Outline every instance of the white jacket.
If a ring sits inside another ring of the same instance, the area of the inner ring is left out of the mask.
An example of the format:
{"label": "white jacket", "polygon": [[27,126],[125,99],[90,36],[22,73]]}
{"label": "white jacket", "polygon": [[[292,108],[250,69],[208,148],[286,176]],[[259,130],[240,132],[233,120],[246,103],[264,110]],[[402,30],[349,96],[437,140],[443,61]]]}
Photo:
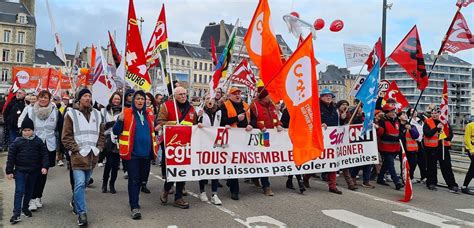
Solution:
{"label": "white jacket", "polygon": [[51,112],[47,119],[42,120],[37,117],[34,112],[34,106],[29,105],[25,107],[25,108],[19,117],[18,122],[18,127],[21,128],[21,125],[27,114],[29,118],[33,121],[34,125],[34,133],[46,144],[48,151],[52,152],[56,150],[57,146],[57,140],[55,132],[57,126],[58,118],[58,112],[57,108],[54,104],[50,104],[52,108]]}

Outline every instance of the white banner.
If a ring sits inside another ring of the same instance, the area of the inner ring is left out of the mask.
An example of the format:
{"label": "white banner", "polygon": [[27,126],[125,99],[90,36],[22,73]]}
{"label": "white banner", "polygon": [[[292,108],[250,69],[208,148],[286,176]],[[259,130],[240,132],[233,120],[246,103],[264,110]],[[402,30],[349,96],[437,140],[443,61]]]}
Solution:
{"label": "white banner", "polygon": [[343,44],[347,68],[353,67],[356,66],[363,66],[365,63],[367,59],[369,54],[372,50],[369,46],[365,45]]}
{"label": "white banner", "polygon": [[172,181],[189,181],[205,179],[218,179],[241,178],[280,176],[310,173],[318,173],[332,171],[336,171],[340,169],[369,164],[378,164],[378,152],[376,138],[374,131],[369,131],[366,135],[359,137],[363,125],[350,125],[352,126],[330,127],[323,131],[324,135],[325,149],[320,157],[297,168],[293,162],[292,145],[287,131],[277,132],[274,128],[263,133],[258,130],[247,132],[243,129],[233,128],[229,129],[221,128],[201,128],[186,126],[166,126],[165,131],[165,157],[167,165],[167,180]]}

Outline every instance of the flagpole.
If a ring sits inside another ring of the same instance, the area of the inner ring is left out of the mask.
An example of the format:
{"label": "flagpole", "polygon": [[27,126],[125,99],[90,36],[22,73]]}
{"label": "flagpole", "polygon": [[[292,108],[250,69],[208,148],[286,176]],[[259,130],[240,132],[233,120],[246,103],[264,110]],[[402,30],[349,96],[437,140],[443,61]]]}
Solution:
{"label": "flagpole", "polygon": [[177,108],[176,96],[175,98],[174,93],[174,85],[173,81],[172,72],[170,61],[170,55],[169,51],[170,47],[168,45],[167,52],[167,59],[166,59],[169,69],[169,73],[171,88],[172,89],[171,93],[173,97],[174,107],[175,114],[176,118],[177,125],[181,125],[180,121],[179,123],[179,118]]}
{"label": "flagpole", "polygon": [[[440,55],[441,55],[442,51],[447,40],[447,38],[449,34],[449,32],[454,24],[457,13],[461,10],[462,6],[461,3],[458,7],[458,8],[444,37],[443,38],[441,45],[431,67],[430,71],[427,77],[429,81],[429,79]],[[421,92],[414,107],[414,111],[416,111],[417,107],[426,88],[421,91]],[[413,118],[413,117],[414,116],[410,117],[409,124]],[[399,47],[397,45],[397,47],[395,50]],[[408,32],[407,36],[409,34]],[[406,38],[405,36],[404,40]]]}
{"label": "flagpole", "polygon": [[[353,82],[355,83],[351,85],[351,88],[349,92],[348,93],[347,95],[346,93],[346,97],[350,97],[351,96],[350,93],[352,92],[352,88],[356,82],[356,81]],[[367,64],[363,64],[361,68],[360,69],[359,73],[357,75],[356,79],[357,81],[357,77],[358,79],[360,75],[362,70],[365,68],[363,67]]]}

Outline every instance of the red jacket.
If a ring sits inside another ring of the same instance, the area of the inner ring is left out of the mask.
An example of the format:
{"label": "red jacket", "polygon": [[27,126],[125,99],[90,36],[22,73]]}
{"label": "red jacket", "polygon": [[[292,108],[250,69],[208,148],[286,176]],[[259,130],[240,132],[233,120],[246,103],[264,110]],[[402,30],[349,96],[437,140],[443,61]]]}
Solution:
{"label": "red jacket", "polygon": [[265,128],[267,129],[271,129],[277,127],[278,125],[282,125],[278,118],[277,111],[275,106],[271,101],[267,102],[262,101],[258,99],[253,103],[251,107],[251,111],[253,112],[256,117],[257,121],[257,128],[261,129]]}
{"label": "red jacket", "polygon": [[384,152],[397,153],[402,150],[401,149],[399,139],[400,139],[399,134],[400,134],[399,127],[400,129],[400,124],[398,120],[396,120],[392,121],[387,119],[383,119],[379,121],[379,127],[377,130],[377,134],[380,138],[379,145],[379,151]]}

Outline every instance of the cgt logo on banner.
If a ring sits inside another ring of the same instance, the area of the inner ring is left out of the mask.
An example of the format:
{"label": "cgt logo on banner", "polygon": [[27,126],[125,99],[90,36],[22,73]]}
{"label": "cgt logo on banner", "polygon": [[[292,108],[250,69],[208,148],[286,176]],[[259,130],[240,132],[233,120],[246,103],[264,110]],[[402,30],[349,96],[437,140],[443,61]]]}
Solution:
{"label": "cgt logo on banner", "polygon": [[176,165],[191,165],[191,148],[190,144],[191,140],[191,127],[179,126],[165,126],[165,148],[166,164],[171,166]]}
{"label": "cgt logo on banner", "polygon": [[363,125],[350,125],[352,126],[329,127],[323,131],[325,149],[321,156],[300,166],[294,166],[292,146],[287,131],[278,132],[274,129],[270,129],[263,133],[256,129],[248,133],[244,129],[232,128],[228,129],[213,127],[199,129],[195,126],[166,126],[165,131],[165,142],[166,148],[165,152],[167,168],[167,181],[190,181],[206,179],[248,178],[270,176],[280,176],[331,171],[358,166],[378,163],[377,143],[374,131],[368,131],[365,135],[359,136]]}

